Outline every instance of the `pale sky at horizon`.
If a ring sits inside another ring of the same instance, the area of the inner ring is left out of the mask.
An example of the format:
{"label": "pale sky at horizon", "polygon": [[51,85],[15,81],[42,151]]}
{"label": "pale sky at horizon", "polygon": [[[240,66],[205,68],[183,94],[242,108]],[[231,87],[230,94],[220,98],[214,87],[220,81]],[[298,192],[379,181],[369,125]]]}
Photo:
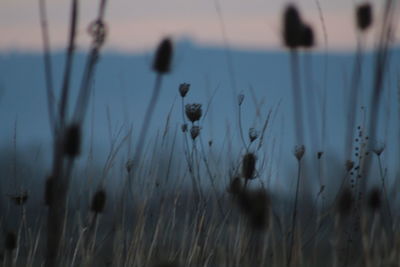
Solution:
{"label": "pale sky at horizon", "polygon": [[[109,33],[105,49],[132,52],[152,49],[162,37],[168,35],[176,39],[187,38],[204,45],[224,45],[222,29],[215,7],[215,0],[171,0],[167,1],[155,0],[113,0],[108,2],[106,17],[109,29]],[[231,47],[247,49],[272,49],[282,47],[280,35],[282,10],[289,1],[279,0],[219,0],[223,15],[227,39]],[[0,8],[0,51],[26,50],[31,51],[41,51],[42,43],[37,0],[1,0]],[[353,49],[356,39],[354,23],[354,5],[361,1],[335,0],[320,0],[328,35],[328,48],[334,50]],[[70,0],[47,0],[47,6],[52,48],[60,49],[65,47],[68,27],[68,21],[70,6]],[[89,38],[86,32],[87,25],[93,20],[97,11],[98,0],[85,0],[80,2],[79,17],[78,48],[85,48],[89,42]],[[316,39],[319,49],[324,47],[323,33],[317,6],[316,0],[293,1],[297,4],[305,21],[311,23],[316,33]],[[368,33],[367,43],[372,47],[378,28],[376,24]],[[379,21],[380,11],[382,1],[372,1],[375,8],[374,13],[375,21]],[[399,30],[397,27],[394,41],[399,44]]]}

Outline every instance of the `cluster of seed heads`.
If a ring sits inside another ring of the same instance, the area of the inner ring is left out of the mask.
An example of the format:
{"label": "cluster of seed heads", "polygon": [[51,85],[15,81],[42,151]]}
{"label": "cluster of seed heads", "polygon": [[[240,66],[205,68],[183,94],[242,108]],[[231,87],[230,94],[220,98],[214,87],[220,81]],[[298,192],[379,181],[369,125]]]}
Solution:
{"label": "cluster of seed heads", "polygon": [[307,48],[311,48],[314,44],[314,34],[311,26],[303,22],[299,12],[296,6],[291,4],[286,7],[284,12],[283,19],[283,35],[284,43],[288,48],[293,49],[302,48],[300,47]]}
{"label": "cluster of seed heads", "polygon": [[370,3],[362,3],[364,4],[360,4],[356,9],[356,21],[357,27],[360,31],[364,31],[368,29],[372,24],[373,22],[373,16],[372,7]]}
{"label": "cluster of seed heads", "polygon": [[158,73],[160,74],[164,74],[169,72],[170,70],[173,52],[173,47],[172,42],[169,38],[165,38],[159,45],[156,51],[155,56],[153,63],[153,70]]}
{"label": "cluster of seed heads", "polygon": [[186,104],[185,107],[185,113],[188,119],[193,123],[200,120],[200,119],[202,115],[202,105],[197,103],[193,103],[191,104]]}

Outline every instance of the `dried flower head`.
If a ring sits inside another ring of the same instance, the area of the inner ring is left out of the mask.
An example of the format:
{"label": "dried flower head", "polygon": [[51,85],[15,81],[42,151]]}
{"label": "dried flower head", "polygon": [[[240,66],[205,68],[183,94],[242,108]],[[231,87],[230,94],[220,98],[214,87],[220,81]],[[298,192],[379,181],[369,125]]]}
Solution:
{"label": "dried flower head", "polygon": [[314,45],[314,35],[313,30],[310,25],[304,24],[303,23],[302,30],[302,35],[301,39],[302,45],[304,48],[312,48]]}
{"label": "dried flower head", "polygon": [[257,130],[254,128],[250,128],[249,131],[249,138],[251,143],[257,139],[259,134]]}
{"label": "dried flower head", "polygon": [[297,159],[298,160],[300,161],[304,155],[305,151],[305,146],[303,145],[298,145],[295,147],[294,154]]}
{"label": "dried flower head", "polygon": [[106,201],[106,194],[104,190],[100,189],[94,195],[92,199],[91,207],[91,211],[95,213],[102,213],[104,209]]}
{"label": "dried flower head", "polygon": [[190,132],[192,140],[195,140],[198,136],[200,134],[200,130],[201,128],[199,126],[195,125],[193,125],[190,130]]}
{"label": "dried flower head", "polygon": [[153,70],[158,73],[160,74],[164,74],[169,72],[172,59],[173,49],[172,41],[168,38],[166,38],[161,41],[156,51],[155,56],[153,63]]}
{"label": "dried flower head", "polygon": [[253,179],[255,178],[255,174],[256,156],[253,154],[255,153],[248,152],[250,153],[246,153],[243,157],[242,164],[242,177],[246,179]]}
{"label": "dried flower head", "polygon": [[296,6],[292,4],[291,4],[286,7],[286,8],[283,15],[283,35],[284,43],[287,47],[291,49],[295,49],[301,46],[302,45],[302,41],[303,25],[299,12]]}
{"label": "dried flower head", "polygon": [[243,102],[245,97],[244,94],[239,94],[238,97],[238,105],[241,106]]}
{"label": "dried flower head", "polygon": [[17,238],[16,234],[12,231],[8,231],[6,234],[5,241],[5,249],[8,251],[13,251],[17,246]]}
{"label": "dried flower head", "polygon": [[381,191],[378,187],[374,187],[369,193],[368,200],[368,206],[372,211],[376,211],[380,209],[381,205]]}
{"label": "dried flower head", "polygon": [[348,188],[347,187],[343,189],[339,196],[337,204],[337,212],[343,217],[344,217],[350,214],[352,208],[353,202],[353,196],[352,191]]}
{"label": "dried flower head", "polygon": [[180,84],[179,88],[179,92],[181,96],[181,97],[185,97],[188,92],[190,88],[190,84],[186,83],[181,83],[183,84]]}
{"label": "dried flower head", "polygon": [[193,123],[196,121],[200,120],[200,119],[202,115],[202,105],[197,103],[192,103],[194,104],[186,104],[185,108],[185,112],[188,119]]}
{"label": "dried flower head", "polygon": [[65,155],[71,158],[77,157],[80,153],[81,139],[81,129],[79,124],[73,123],[67,127],[65,131],[64,144],[64,151]]}
{"label": "dried flower head", "polygon": [[370,3],[366,3],[359,5],[356,9],[356,18],[357,26],[360,31],[364,31],[372,24],[373,20],[372,7]]}

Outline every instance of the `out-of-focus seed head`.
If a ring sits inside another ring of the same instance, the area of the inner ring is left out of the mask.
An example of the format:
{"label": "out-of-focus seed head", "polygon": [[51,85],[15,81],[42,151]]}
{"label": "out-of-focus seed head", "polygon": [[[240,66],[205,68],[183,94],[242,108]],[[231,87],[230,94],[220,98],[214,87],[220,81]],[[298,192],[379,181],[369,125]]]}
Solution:
{"label": "out-of-focus seed head", "polygon": [[227,189],[228,193],[231,193],[233,195],[237,195],[241,193],[243,189],[243,185],[241,179],[238,177],[236,177],[231,180],[231,181],[228,188]]}
{"label": "out-of-focus seed head", "polygon": [[185,112],[188,119],[193,123],[196,121],[200,120],[200,119],[202,115],[202,105],[197,103],[192,103],[194,104],[186,104],[185,107]]}
{"label": "out-of-focus seed head", "polygon": [[347,172],[351,171],[353,169],[354,165],[354,161],[350,160],[347,160],[345,166]]}
{"label": "out-of-focus seed head", "polygon": [[100,189],[94,195],[92,199],[91,207],[91,211],[97,214],[100,213],[102,213],[104,209],[106,201],[106,194],[104,190]]}
{"label": "out-of-focus seed head", "polygon": [[15,204],[20,206],[25,204],[27,201],[29,196],[27,191],[24,191],[19,194],[15,195],[9,195],[10,200],[12,200]]}
{"label": "out-of-focus seed head", "polygon": [[324,152],[322,151],[318,151],[317,154],[317,159],[321,159],[322,155],[323,157]]}
{"label": "out-of-focus seed head", "polygon": [[259,134],[258,131],[254,128],[250,128],[249,131],[249,139],[251,143],[257,139]]}
{"label": "out-of-focus seed head", "polygon": [[190,130],[190,132],[192,140],[195,140],[198,136],[200,134],[200,130],[201,128],[199,126],[195,125],[193,125]]}
{"label": "out-of-focus seed head", "polygon": [[286,8],[283,15],[283,38],[285,46],[286,46],[291,49],[295,49],[301,46],[302,44],[302,28],[303,26],[301,18],[298,10],[296,6],[292,4],[289,4]]}
{"label": "out-of-focus seed head", "polygon": [[17,238],[16,234],[12,231],[8,231],[6,234],[5,241],[5,249],[8,251],[13,251],[17,246]]}
{"label": "out-of-focus seed head", "polygon": [[244,155],[242,161],[242,177],[245,179],[254,179],[255,177],[256,155],[255,157],[254,153],[249,152]]}
{"label": "out-of-focus seed head", "polygon": [[189,126],[185,123],[181,125],[181,128],[182,132],[186,133],[185,132],[187,131],[188,127]]}
{"label": "out-of-focus seed head", "polygon": [[185,97],[188,92],[190,88],[190,84],[186,83],[181,83],[183,84],[180,84],[179,88],[179,92],[181,96],[181,97]]}
{"label": "out-of-focus seed head", "polygon": [[45,187],[44,198],[44,202],[46,206],[50,206],[52,202],[54,186],[54,180],[51,175],[46,180]]}
{"label": "out-of-focus seed head", "polygon": [[310,25],[304,24],[302,27],[302,35],[301,39],[302,45],[304,48],[311,48],[313,47],[315,42],[314,38],[314,34],[313,30]]}
{"label": "out-of-focus seed head", "polygon": [[380,209],[382,200],[381,199],[381,191],[378,187],[374,187],[369,193],[368,198],[368,206],[371,210],[372,211],[376,211]]}
{"label": "out-of-focus seed head", "polygon": [[239,94],[238,97],[238,105],[241,106],[243,102],[245,97],[244,94]]}
{"label": "out-of-focus seed head", "polygon": [[370,3],[363,3],[356,8],[356,16],[357,26],[360,31],[364,31],[366,30],[372,25],[373,19],[372,7]]}
{"label": "out-of-focus seed head", "polygon": [[346,187],[346,188],[343,189],[339,196],[337,204],[337,212],[343,217],[345,217],[349,215],[351,211],[353,204],[353,195],[351,189],[350,189]]}
{"label": "out-of-focus seed head", "polygon": [[168,38],[166,38],[161,41],[156,51],[153,63],[153,70],[158,73],[161,74],[169,73],[171,64],[173,53],[173,48],[172,41]]}
{"label": "out-of-focus seed head", "polygon": [[304,155],[305,153],[305,146],[303,145],[298,145],[295,147],[294,154],[295,156],[298,161],[300,161]]}
{"label": "out-of-focus seed head", "polygon": [[67,127],[65,131],[64,144],[64,154],[69,157],[72,158],[76,157],[80,154],[81,138],[81,128],[79,124],[73,123]]}

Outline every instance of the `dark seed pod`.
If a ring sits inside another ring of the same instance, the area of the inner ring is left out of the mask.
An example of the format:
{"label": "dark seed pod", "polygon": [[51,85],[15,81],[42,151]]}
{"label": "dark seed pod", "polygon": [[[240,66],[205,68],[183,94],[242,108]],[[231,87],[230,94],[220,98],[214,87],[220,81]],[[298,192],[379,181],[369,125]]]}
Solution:
{"label": "dark seed pod", "polygon": [[368,206],[371,210],[372,211],[376,211],[380,209],[382,200],[381,199],[381,192],[379,188],[375,187],[370,192],[368,198]]}
{"label": "dark seed pod", "polygon": [[64,151],[65,155],[71,158],[77,157],[80,153],[81,139],[81,130],[80,125],[74,123],[67,127],[65,134],[64,145]]}
{"label": "dark seed pod", "polygon": [[348,188],[346,188],[340,193],[337,205],[337,212],[343,217],[345,217],[349,215],[351,211],[353,204],[353,196],[352,191]]}
{"label": "dark seed pod", "polygon": [[44,201],[46,206],[50,206],[52,202],[53,189],[54,185],[54,180],[51,176],[46,179],[45,188],[44,197]]}
{"label": "dark seed pod", "polygon": [[359,5],[356,10],[356,14],[357,26],[359,30],[364,31],[371,25],[373,21],[372,8],[371,4],[367,3],[366,3]]}
{"label": "dark seed pod", "polygon": [[248,179],[254,179],[255,177],[255,173],[256,157],[254,154],[249,152],[250,153],[245,154],[243,158],[242,165],[242,174],[243,178]]}
{"label": "dark seed pod", "polygon": [[102,213],[104,209],[106,200],[106,194],[104,190],[100,190],[96,192],[92,199],[91,207],[91,211],[95,213]]}
{"label": "dark seed pod", "polygon": [[166,39],[162,40],[157,49],[153,63],[153,70],[158,73],[160,74],[164,74],[169,72],[172,59],[173,50],[172,41],[168,38],[164,38]]}
{"label": "dark seed pod", "polygon": [[286,8],[283,15],[283,35],[284,43],[288,48],[293,49],[298,48],[302,43],[302,28],[303,26],[300,15],[298,11],[297,7],[292,4],[291,4],[286,7]]}
{"label": "dark seed pod", "polygon": [[314,35],[313,30],[311,27],[311,26],[304,24],[302,28],[302,35],[301,42],[303,47],[306,48],[312,48],[314,45]]}
{"label": "dark seed pod", "polygon": [[8,231],[5,238],[5,249],[8,251],[13,251],[17,246],[17,239],[16,234],[12,231]]}

